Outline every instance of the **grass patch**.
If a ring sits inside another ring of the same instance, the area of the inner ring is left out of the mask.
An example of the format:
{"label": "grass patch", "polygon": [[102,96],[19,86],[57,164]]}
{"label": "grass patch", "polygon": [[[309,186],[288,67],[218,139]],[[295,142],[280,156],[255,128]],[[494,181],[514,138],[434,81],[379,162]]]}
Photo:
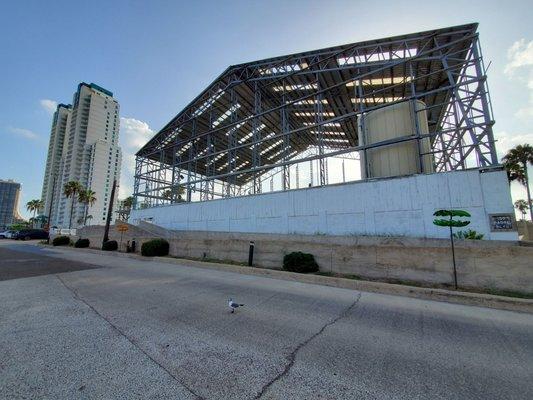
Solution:
{"label": "grass patch", "polygon": [[321,271],[319,271],[314,274],[316,275],[324,276],[335,277],[336,275],[336,274],[331,272]]}
{"label": "grass patch", "polygon": [[330,272],[322,271],[320,271],[315,273],[315,275],[325,276],[332,277],[336,277],[348,279],[359,280],[364,280],[364,279],[357,275],[353,274],[342,274]]}
{"label": "grass patch", "polygon": [[[421,288],[436,289],[454,290],[452,284],[438,284],[424,283],[408,280],[404,280],[392,278],[380,278],[362,277],[357,275],[336,273],[323,271],[315,272],[315,275],[343,278],[347,279],[386,283],[417,287]],[[481,289],[469,287],[463,287],[459,286],[458,291],[481,294],[487,294],[499,296],[528,299],[533,299],[533,292],[524,292],[509,290],[495,289],[497,288],[487,289]]]}
{"label": "grass patch", "polygon": [[168,256],[166,257],[177,259],[182,259],[194,261],[198,261],[205,262],[223,264],[227,264],[239,266],[248,266],[248,264],[244,262],[237,262],[232,260],[224,259],[219,259],[206,257],[202,258],[198,257],[173,256],[172,256]]}
{"label": "grass patch", "polygon": [[522,292],[509,290],[493,289],[487,289],[485,293],[495,295],[502,296],[511,297],[527,299],[533,299],[533,292]]}

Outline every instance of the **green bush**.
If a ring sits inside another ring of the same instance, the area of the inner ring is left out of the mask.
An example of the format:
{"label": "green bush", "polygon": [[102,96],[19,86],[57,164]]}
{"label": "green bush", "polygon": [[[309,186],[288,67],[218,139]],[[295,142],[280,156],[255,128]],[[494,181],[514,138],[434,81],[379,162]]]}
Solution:
{"label": "green bush", "polygon": [[80,238],[74,243],[74,247],[77,248],[85,248],[89,247],[90,243],[89,239],[83,239]]}
{"label": "green bush", "polygon": [[319,267],[315,260],[313,255],[311,254],[299,252],[293,252],[284,256],[283,263],[283,268],[288,271],[296,272],[301,273],[307,273],[318,272]]}
{"label": "green bush", "polygon": [[117,241],[113,240],[110,240],[103,243],[102,250],[109,251],[115,251],[118,249],[118,245]]}
{"label": "green bush", "polygon": [[70,244],[70,238],[67,236],[58,236],[54,238],[52,242],[53,246],[57,246],[68,245]]}
{"label": "green bush", "polygon": [[470,230],[464,231],[460,231],[453,234],[454,238],[459,239],[479,240],[483,240],[484,235],[477,232],[477,231],[468,229]]}
{"label": "green bush", "polygon": [[143,243],[141,247],[141,255],[151,257],[156,256],[165,256],[169,254],[169,243],[164,239],[154,239]]}

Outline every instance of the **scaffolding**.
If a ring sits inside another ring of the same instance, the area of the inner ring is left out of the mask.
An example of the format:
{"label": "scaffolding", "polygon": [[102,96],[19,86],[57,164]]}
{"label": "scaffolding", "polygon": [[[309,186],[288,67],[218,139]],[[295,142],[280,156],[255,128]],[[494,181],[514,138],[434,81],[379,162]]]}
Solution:
{"label": "scaffolding", "polygon": [[[134,188],[134,208],[143,208],[182,202],[203,201],[226,197],[254,195],[264,192],[325,185],[347,180],[346,174],[359,167],[358,155],[376,147],[393,145],[408,140],[420,141],[429,137],[435,172],[494,167],[498,165],[492,129],[494,122],[476,23],[418,33],[327,48],[231,66],[163,128],[137,153]],[[419,100],[426,104],[424,108],[412,107],[414,113],[427,112],[429,132],[423,133],[417,128],[404,137],[363,145],[358,140],[358,116],[399,102],[414,102]],[[342,172],[327,167],[336,160],[341,160]],[[426,156],[419,144],[419,158]],[[366,176],[364,171],[357,176],[351,180]]]}

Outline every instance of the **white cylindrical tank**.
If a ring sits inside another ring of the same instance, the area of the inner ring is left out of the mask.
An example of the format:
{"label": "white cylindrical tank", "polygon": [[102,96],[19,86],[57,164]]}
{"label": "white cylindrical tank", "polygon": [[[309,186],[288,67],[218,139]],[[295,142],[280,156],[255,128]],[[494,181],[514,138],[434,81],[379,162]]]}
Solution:
{"label": "white cylindrical tank", "polygon": [[[421,136],[429,133],[427,114],[425,103],[421,101],[406,101],[375,110],[364,114],[358,118],[359,144],[373,144],[392,139],[416,135],[416,121]],[[431,148],[430,140],[428,137],[420,139],[420,145],[415,139],[366,150],[366,161],[364,152],[361,150],[361,172],[366,171],[366,178],[390,177],[394,176],[409,175],[423,172],[428,173],[434,172],[433,157],[429,152]],[[423,171],[420,170],[419,145],[421,156]],[[414,119],[417,114],[417,121]]]}

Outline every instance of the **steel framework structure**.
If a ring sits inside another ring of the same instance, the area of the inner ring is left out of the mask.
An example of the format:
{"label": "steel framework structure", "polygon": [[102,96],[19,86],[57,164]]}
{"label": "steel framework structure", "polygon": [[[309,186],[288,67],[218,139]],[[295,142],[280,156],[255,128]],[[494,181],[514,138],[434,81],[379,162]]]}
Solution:
{"label": "steel framework structure", "polygon": [[[273,58],[232,66],[225,71],[165,126],[137,153],[134,189],[135,207],[141,208],[178,202],[193,201],[260,193],[273,187],[273,176],[281,176],[281,191],[299,187],[299,166],[305,163],[310,171],[310,185],[326,185],[328,181],[328,159],[335,157],[349,157],[376,147],[392,145],[403,141],[430,138],[435,172],[494,166],[498,164],[492,129],[494,123],[476,23],[339,46]],[[364,145],[358,142],[358,116],[395,103],[423,101],[426,108],[411,107],[414,119],[417,112],[427,112],[430,132],[422,134],[418,128],[400,138]],[[420,160],[428,153],[419,152]],[[420,161],[420,172],[425,172]]]}

